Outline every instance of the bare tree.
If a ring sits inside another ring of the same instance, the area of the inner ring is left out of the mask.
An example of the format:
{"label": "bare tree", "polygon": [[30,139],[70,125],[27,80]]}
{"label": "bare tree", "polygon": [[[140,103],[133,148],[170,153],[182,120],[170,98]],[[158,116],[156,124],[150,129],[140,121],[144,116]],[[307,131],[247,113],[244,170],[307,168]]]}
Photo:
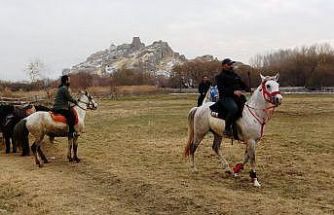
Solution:
{"label": "bare tree", "polygon": [[45,68],[45,64],[39,59],[37,58],[28,63],[25,69],[25,70],[27,73],[31,82],[33,83],[37,82],[37,81],[42,79],[42,72]]}

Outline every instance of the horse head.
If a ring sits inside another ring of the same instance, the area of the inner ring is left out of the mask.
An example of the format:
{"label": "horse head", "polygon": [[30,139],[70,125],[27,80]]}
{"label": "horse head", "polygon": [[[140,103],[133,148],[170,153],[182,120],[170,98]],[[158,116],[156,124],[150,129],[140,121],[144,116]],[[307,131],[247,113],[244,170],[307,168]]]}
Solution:
{"label": "horse head", "polygon": [[81,102],[87,105],[87,109],[94,110],[96,110],[98,105],[97,103],[90,94],[86,91],[81,91],[81,95],[79,99],[79,102]]}
{"label": "horse head", "polygon": [[278,81],[279,77],[279,73],[274,76],[263,76],[261,73],[260,75],[262,80],[260,90],[261,91],[263,96],[266,101],[276,106],[279,106],[282,102],[283,97],[282,96],[279,90],[279,85]]}

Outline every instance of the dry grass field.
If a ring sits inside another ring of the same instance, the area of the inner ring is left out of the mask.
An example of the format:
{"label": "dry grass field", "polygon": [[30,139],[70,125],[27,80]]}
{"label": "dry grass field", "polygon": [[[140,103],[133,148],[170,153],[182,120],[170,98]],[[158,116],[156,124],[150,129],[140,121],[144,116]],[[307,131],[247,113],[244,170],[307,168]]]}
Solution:
{"label": "dry grass field", "polygon": [[[215,155],[211,149],[212,135],[207,136],[197,151],[197,164],[199,173],[195,174],[191,173],[188,162],[183,159],[182,154],[187,134],[187,113],[196,102],[195,96],[162,95],[147,97],[128,97],[117,101],[99,100],[99,109],[88,113],[86,131],[80,138],[79,154],[82,159],[81,164],[69,164],[66,159],[67,142],[65,138],[58,138],[53,145],[46,140],[44,147],[49,158],[53,157],[50,163],[40,169],[34,165],[33,157],[21,157],[17,154],[5,155],[2,149],[0,156],[0,214],[174,214],[328,214],[334,214],[334,128],[334,95],[286,95],[282,105],[278,108],[268,126],[263,140],[258,144],[257,151],[258,175],[262,188],[253,187],[248,175],[249,166],[235,179],[224,174]],[[230,162],[234,164],[242,160],[245,146],[225,140],[222,149]]]}

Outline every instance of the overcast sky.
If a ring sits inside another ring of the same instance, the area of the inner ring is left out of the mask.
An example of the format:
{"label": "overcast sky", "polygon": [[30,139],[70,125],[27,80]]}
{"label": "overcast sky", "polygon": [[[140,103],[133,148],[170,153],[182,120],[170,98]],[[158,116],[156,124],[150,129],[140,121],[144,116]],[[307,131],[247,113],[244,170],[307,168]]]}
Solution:
{"label": "overcast sky", "polygon": [[85,60],[91,53],[108,48],[112,42],[116,44],[130,43],[133,36],[139,36],[146,46],[156,40],[167,41],[174,50],[190,58],[206,54],[212,54],[220,59],[228,57],[247,63],[253,55],[266,53],[280,49],[291,48],[298,46],[327,42],[334,46],[334,1],[330,0],[228,0],[128,0],[0,0],[0,80],[24,80],[29,78],[24,70],[25,65],[37,58],[43,61],[51,78],[56,78],[61,75],[62,68],[68,68]]}

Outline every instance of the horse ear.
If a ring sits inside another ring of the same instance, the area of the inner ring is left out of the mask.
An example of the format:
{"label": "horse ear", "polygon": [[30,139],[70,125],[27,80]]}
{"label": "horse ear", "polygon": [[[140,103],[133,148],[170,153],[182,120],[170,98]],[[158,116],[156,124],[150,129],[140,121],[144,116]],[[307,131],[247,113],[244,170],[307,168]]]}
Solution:
{"label": "horse ear", "polygon": [[260,73],[260,76],[262,80],[262,82],[265,81],[266,77],[264,76]]}
{"label": "horse ear", "polygon": [[88,93],[85,89],[85,92],[84,92],[87,97],[88,95]]}
{"label": "horse ear", "polygon": [[280,74],[278,72],[274,78],[275,81],[277,82],[280,76]]}
{"label": "horse ear", "polygon": [[86,93],[82,90],[81,89],[80,94],[84,94]]}

